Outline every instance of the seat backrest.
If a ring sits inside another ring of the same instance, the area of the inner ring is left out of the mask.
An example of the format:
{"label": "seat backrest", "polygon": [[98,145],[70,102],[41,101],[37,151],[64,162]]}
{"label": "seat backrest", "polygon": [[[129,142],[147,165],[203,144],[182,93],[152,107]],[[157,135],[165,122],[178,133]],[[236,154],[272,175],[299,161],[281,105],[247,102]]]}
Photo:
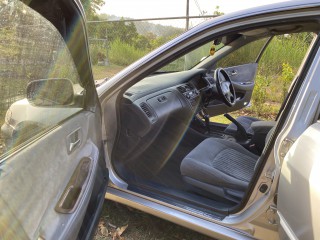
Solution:
{"label": "seat backrest", "polygon": [[[271,128],[267,135],[265,139],[265,147],[266,145],[270,139],[273,133],[274,133],[275,127],[275,126]],[[256,163],[254,169],[255,171],[257,167],[261,162],[261,158],[262,159],[260,156]]]}
{"label": "seat backrest", "polygon": [[253,132],[253,134],[251,142],[255,144],[256,150],[261,154],[265,146],[266,141],[266,137],[267,135],[270,131],[276,124],[276,121],[255,121],[250,126]]}

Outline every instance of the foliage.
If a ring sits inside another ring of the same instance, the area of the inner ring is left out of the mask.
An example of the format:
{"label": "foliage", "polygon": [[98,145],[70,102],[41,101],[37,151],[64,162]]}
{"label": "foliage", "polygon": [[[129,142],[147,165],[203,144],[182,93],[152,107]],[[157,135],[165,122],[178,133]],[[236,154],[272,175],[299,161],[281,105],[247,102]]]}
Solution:
{"label": "foliage", "polygon": [[[128,23],[120,20],[121,21],[111,22],[100,22],[100,24],[88,22],[88,33],[90,41],[91,55],[92,64],[97,64],[102,61],[106,60],[114,64],[120,63],[123,67],[126,61],[132,63],[132,59],[137,60],[137,56],[144,56],[140,53],[147,53],[163,44],[181,33],[172,27],[168,27],[168,33],[163,36],[159,36],[152,32],[148,31],[143,34],[139,34],[136,25],[132,22]],[[138,26],[149,26],[149,30],[158,25],[154,24],[140,22]],[[107,15],[99,15],[99,19],[106,21]],[[115,54],[114,49],[121,51],[121,54]],[[164,32],[164,26],[162,26],[161,31]],[[132,52],[135,56],[129,56]],[[122,45],[122,50],[120,47],[121,43]]]}
{"label": "foliage", "polygon": [[224,15],[224,13],[220,11],[220,7],[218,6],[216,6],[214,11],[213,14],[219,16]]}
{"label": "foliage", "polygon": [[93,65],[99,64],[98,63],[106,60],[107,54],[107,48],[100,44],[90,44],[90,48],[91,62]]}
{"label": "foliage", "polygon": [[267,76],[277,75],[281,74],[282,68],[282,64],[285,62],[291,66],[295,72],[300,65],[310,44],[311,38],[312,40],[312,35],[304,33],[300,33],[298,34],[282,35],[274,37],[265,51],[261,59],[259,64],[260,72]]}
{"label": "foliage", "polygon": [[114,64],[121,66],[127,66],[129,65],[140,58],[145,55],[148,51],[144,51],[136,48],[132,45],[122,41],[123,40],[117,39],[110,44],[109,55],[109,60]]}
{"label": "foliage", "polygon": [[255,85],[252,97],[252,111],[256,113],[259,117],[260,111],[261,113],[264,109],[265,105],[264,106],[267,96],[267,88],[268,86],[266,77],[261,75],[257,75],[255,82]]}
{"label": "foliage", "polygon": [[255,41],[248,44],[234,51],[228,55],[217,62],[217,67],[225,67],[241,65],[243,64],[255,62],[260,52],[260,51],[265,44],[266,43],[266,39],[260,39],[262,40]]}
{"label": "foliage", "polygon": [[87,20],[97,20],[97,11],[103,6],[105,1],[103,0],[81,0],[81,2],[84,8]]}
{"label": "foliage", "polygon": [[282,70],[281,79],[282,95],[282,100],[284,100],[286,96],[291,83],[294,77],[294,73],[292,67],[287,63],[283,63],[282,66]]}

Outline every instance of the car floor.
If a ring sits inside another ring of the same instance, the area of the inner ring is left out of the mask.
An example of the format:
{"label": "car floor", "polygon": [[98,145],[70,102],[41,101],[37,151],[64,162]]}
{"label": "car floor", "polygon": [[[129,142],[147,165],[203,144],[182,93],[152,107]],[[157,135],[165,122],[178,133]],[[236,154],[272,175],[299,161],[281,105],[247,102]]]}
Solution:
{"label": "car floor", "polygon": [[157,192],[166,194],[181,200],[182,199],[186,200],[190,203],[197,203],[198,206],[201,206],[201,202],[207,208],[211,207],[225,209],[235,206],[235,203],[233,202],[209,193],[198,189],[185,182],[180,172],[180,168],[181,162],[187,154],[207,137],[190,128],[186,133],[160,172],[151,178],[148,177],[146,178],[141,177],[135,178],[135,185],[146,189],[146,191],[154,189]]}

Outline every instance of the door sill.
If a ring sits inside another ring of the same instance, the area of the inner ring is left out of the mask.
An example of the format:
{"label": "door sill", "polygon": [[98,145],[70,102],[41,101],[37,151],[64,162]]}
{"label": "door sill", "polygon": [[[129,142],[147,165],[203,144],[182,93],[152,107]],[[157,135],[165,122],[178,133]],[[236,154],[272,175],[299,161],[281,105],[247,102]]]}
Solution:
{"label": "door sill", "polygon": [[239,230],[223,224],[222,222],[216,219],[211,218],[208,216],[202,216],[195,213],[191,213],[191,210],[187,211],[178,207],[146,197],[136,193],[131,192],[127,190],[122,190],[111,187],[108,187],[106,197],[108,199],[131,207],[147,213],[161,218],[190,229],[201,233],[211,237],[219,239],[223,238],[238,239],[254,239],[253,236],[244,231]]}

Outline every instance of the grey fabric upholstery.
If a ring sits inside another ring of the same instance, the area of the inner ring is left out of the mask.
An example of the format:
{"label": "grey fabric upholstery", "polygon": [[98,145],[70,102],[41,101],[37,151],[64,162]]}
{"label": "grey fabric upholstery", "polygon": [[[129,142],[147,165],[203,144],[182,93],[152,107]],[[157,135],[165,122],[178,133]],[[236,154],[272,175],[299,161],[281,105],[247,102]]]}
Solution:
{"label": "grey fabric upholstery", "polygon": [[185,157],[182,162],[180,167],[181,173],[185,180],[190,184],[217,195],[225,197],[226,192],[230,192],[234,190],[241,193],[245,191],[253,175],[255,166],[259,156],[252,153],[247,150],[239,144],[222,139],[212,138],[208,138],[202,142]]}
{"label": "grey fabric upholstery", "polygon": [[[253,122],[260,121],[262,120],[253,117],[245,116],[241,116],[235,119],[241,124],[248,134],[254,135],[253,134],[253,128],[252,130],[251,125]],[[233,134],[237,131],[237,128],[235,124],[232,123],[228,125],[228,126],[225,130],[226,133]]]}
{"label": "grey fabric upholstery", "polygon": [[266,136],[275,125],[276,123],[276,121],[256,121],[251,124],[251,127],[254,133],[251,140],[255,145],[256,150],[260,153],[262,152],[265,146],[266,140]]}

